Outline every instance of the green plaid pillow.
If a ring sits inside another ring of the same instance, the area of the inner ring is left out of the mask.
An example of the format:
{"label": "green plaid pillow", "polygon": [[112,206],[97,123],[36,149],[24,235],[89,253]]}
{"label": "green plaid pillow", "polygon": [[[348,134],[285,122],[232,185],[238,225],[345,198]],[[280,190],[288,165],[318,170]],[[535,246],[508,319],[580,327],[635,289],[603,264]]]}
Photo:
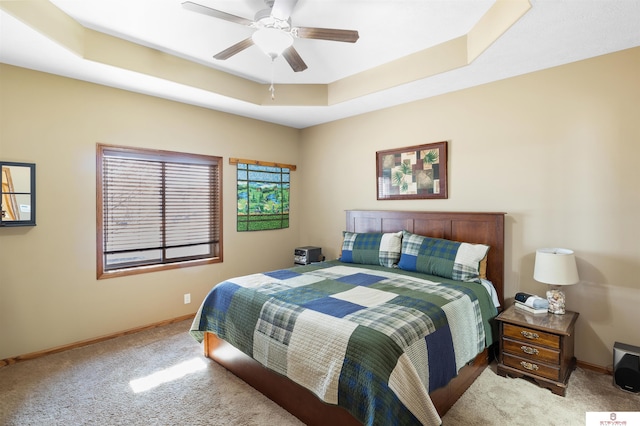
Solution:
{"label": "green plaid pillow", "polygon": [[404,270],[420,272],[461,281],[479,281],[480,263],[487,254],[489,246],[478,244],[463,243],[442,239],[426,237],[403,231],[401,257],[397,267]]}
{"label": "green plaid pillow", "polygon": [[400,258],[402,232],[390,233],[353,233],[344,231],[343,238],[342,252],[340,260],[347,263],[351,263],[377,265],[388,267],[394,267]]}

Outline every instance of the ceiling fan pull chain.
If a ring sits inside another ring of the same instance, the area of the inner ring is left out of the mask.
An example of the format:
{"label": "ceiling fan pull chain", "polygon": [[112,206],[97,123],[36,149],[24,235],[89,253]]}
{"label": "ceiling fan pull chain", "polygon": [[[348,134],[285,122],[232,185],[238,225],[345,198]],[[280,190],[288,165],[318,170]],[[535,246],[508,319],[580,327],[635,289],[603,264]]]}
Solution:
{"label": "ceiling fan pull chain", "polygon": [[271,100],[275,100],[275,95],[274,78],[275,60],[275,56],[272,56],[271,76],[271,84],[269,88],[269,90],[271,94]]}

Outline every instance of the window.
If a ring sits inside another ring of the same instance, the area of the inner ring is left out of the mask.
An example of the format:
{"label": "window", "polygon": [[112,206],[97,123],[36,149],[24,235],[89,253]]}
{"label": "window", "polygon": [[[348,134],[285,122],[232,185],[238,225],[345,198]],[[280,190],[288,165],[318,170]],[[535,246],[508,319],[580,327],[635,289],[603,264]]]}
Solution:
{"label": "window", "polygon": [[97,149],[97,225],[98,279],[222,261],[222,170],[220,157],[120,147],[98,144]]}

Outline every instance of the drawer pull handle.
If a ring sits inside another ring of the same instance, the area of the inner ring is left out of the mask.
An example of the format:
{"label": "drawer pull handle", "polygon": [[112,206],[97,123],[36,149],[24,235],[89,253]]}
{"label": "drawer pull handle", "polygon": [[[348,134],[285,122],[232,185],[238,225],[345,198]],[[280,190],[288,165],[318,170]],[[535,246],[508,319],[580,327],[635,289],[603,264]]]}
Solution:
{"label": "drawer pull handle", "polygon": [[533,333],[528,331],[524,331],[524,330],[520,332],[521,335],[528,339],[538,339],[539,337],[540,336],[536,333]]}
{"label": "drawer pull handle", "polygon": [[528,370],[537,371],[539,367],[535,364],[529,363],[530,362],[521,361],[520,364],[522,367]]}
{"label": "drawer pull handle", "polygon": [[538,349],[527,346],[521,346],[520,350],[521,349],[524,353],[531,355],[538,355],[539,353]]}

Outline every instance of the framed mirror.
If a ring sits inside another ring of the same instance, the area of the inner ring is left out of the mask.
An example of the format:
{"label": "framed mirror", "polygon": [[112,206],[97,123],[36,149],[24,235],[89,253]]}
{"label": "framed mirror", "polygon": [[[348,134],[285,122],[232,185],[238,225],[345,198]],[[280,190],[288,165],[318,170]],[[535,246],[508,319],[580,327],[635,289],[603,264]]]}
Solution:
{"label": "framed mirror", "polygon": [[36,226],[35,164],[0,161],[1,182],[2,182],[0,197],[0,227],[15,226]]}

